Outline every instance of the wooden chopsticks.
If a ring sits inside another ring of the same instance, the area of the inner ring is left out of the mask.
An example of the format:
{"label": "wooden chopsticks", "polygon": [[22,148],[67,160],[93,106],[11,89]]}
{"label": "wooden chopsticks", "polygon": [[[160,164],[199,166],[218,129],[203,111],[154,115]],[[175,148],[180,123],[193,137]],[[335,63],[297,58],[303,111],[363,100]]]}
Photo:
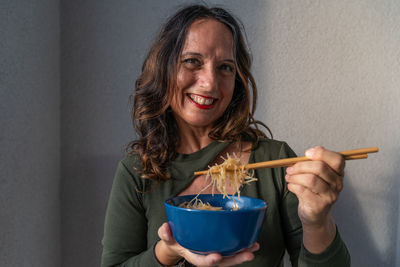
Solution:
{"label": "wooden chopsticks", "polygon": [[[244,165],[244,169],[248,170],[249,169],[271,168],[282,167],[290,166],[298,162],[305,161],[309,161],[310,159],[304,156],[305,157],[298,157],[282,159],[262,162],[253,163]],[[344,158],[346,160],[364,159],[368,157],[367,153],[375,153],[379,151],[378,147],[369,147],[371,148],[366,148],[350,150],[339,152]],[[193,173],[196,175],[204,175],[208,173],[208,170],[199,171]]]}

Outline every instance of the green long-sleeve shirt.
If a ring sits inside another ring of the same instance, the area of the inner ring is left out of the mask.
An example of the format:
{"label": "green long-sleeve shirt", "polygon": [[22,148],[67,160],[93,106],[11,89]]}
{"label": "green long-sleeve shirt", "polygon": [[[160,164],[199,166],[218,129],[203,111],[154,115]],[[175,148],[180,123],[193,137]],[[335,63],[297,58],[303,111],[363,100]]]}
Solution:
{"label": "green long-sleeve shirt", "polygon": [[[132,155],[125,158],[118,165],[107,209],[103,241],[102,266],[139,266],[143,267],[162,266],[155,258],[153,249],[158,239],[157,230],[167,220],[163,203],[167,199],[178,194],[194,180],[194,171],[206,169],[208,165],[230,143],[225,143],[214,141],[206,147],[191,154],[179,154],[175,160],[171,163],[169,169],[172,179],[160,183],[142,179],[135,169],[141,169],[141,164],[137,155]],[[239,266],[283,266],[283,257],[286,249],[294,266],[328,266],[341,267],[350,266],[350,256],[338,232],[330,247],[322,253],[317,255],[309,253],[302,245],[302,227],[297,213],[298,201],[295,195],[288,191],[284,176],[284,168],[258,169],[254,175],[259,180],[242,187],[240,194],[262,199],[268,204],[264,225],[259,237],[260,250],[255,253],[255,257],[253,261],[245,263]],[[295,154],[286,143],[268,139],[262,139],[257,147],[253,148],[249,159],[249,163],[264,161],[295,156]],[[185,266],[192,266],[188,262]]]}

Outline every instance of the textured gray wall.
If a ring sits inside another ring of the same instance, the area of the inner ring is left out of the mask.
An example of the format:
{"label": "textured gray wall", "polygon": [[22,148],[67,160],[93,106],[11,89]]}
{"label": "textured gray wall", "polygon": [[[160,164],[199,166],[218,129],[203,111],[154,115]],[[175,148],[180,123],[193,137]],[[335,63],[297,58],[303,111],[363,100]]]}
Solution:
{"label": "textured gray wall", "polygon": [[60,266],[60,107],[59,42],[59,7],[56,1],[1,1],[0,10],[0,147],[0,266]]}
{"label": "textured gray wall", "polygon": [[366,160],[347,162],[345,188],[333,212],[343,237],[351,252],[354,266],[400,266],[399,227],[399,180],[400,172],[398,165],[400,154],[400,2],[395,0],[376,1],[372,0],[334,1],[269,1],[265,6],[258,9],[259,19],[255,30],[257,37],[252,43],[255,57],[254,70],[261,89],[258,116],[272,128],[277,139],[287,140],[299,155],[308,147],[320,144],[332,149],[341,150],[369,146],[378,146],[381,151]]}
{"label": "textured gray wall", "polygon": [[[27,1],[1,1],[0,8],[1,21],[0,108],[1,131],[0,136],[0,266],[99,266],[104,214],[116,164],[123,155],[124,147],[134,136],[130,122],[128,99],[148,47],[161,22],[174,10],[186,1],[66,1],[60,1],[60,14],[55,0],[33,4]],[[263,1],[227,1],[206,1],[219,4],[233,11],[243,21],[254,58],[253,70],[260,90],[257,117],[270,125],[276,139],[286,140],[299,155],[308,147],[320,144],[332,149],[339,150],[378,145],[382,151],[366,160],[348,162],[345,188],[333,212],[352,255],[353,266],[400,266],[399,189],[397,161],[400,155],[400,109],[398,104],[400,97],[400,3],[395,0],[311,1],[307,0]]]}
{"label": "textured gray wall", "polygon": [[134,0],[116,3],[108,1],[61,1],[61,8],[61,42],[62,90],[61,99],[62,121],[61,133],[62,139],[62,196],[62,237],[63,251],[62,258],[63,266],[99,266],[104,217],[107,199],[117,162],[123,155],[124,147],[132,137],[132,128],[130,124],[128,98],[134,82],[134,75],[138,72],[139,64],[135,64],[141,56],[140,51],[146,47],[138,47],[134,40],[135,36],[140,36],[140,29],[136,24],[134,19],[139,6]]}

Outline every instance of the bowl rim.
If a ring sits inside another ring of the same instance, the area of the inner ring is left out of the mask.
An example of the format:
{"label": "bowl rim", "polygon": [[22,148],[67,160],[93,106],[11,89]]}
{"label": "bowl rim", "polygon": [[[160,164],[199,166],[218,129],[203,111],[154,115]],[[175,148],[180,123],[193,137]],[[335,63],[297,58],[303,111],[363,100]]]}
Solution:
{"label": "bowl rim", "polygon": [[[266,209],[268,205],[265,201],[258,198],[247,196],[241,195],[240,197],[236,196],[238,195],[232,196],[237,199],[244,198],[252,199],[256,200],[260,202],[257,206],[256,208],[249,208],[234,210],[203,210],[187,208],[172,205],[167,202],[175,198],[179,198],[183,197],[188,198],[193,198],[198,195],[197,194],[193,194],[191,195],[184,195],[171,197],[165,200],[164,203],[165,207],[168,207],[177,210],[199,213],[222,213],[220,214],[227,213],[232,213],[232,212],[236,213],[251,212],[259,210]],[[223,197],[223,194],[200,194],[200,196],[208,197],[212,196]],[[233,197],[229,194],[229,198]]]}

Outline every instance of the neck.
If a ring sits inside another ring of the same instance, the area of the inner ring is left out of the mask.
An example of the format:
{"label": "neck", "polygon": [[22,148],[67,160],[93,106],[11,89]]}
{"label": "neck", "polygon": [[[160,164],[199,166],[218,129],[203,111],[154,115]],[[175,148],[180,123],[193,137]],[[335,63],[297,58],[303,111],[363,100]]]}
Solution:
{"label": "neck", "polygon": [[180,134],[180,142],[178,148],[176,149],[178,153],[185,154],[190,154],[195,152],[205,147],[210,144],[213,140],[208,136],[209,132],[209,129],[201,129],[189,127],[185,127],[185,129],[180,128],[179,132]]}

